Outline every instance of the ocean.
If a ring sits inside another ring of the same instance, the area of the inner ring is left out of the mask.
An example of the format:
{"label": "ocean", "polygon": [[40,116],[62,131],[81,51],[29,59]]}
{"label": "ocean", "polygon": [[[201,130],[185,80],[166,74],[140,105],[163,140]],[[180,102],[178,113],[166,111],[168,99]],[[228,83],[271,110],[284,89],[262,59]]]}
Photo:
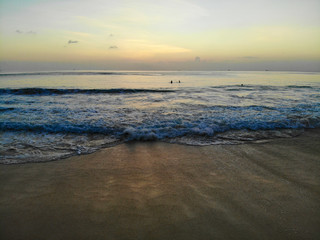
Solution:
{"label": "ocean", "polygon": [[7,164],[50,161],[78,154],[88,154],[105,147],[111,147],[121,143],[133,141],[160,141],[190,145],[237,144],[252,142],[259,142],[278,137],[293,137],[299,135],[306,128],[320,128],[320,73],[283,72],[185,71],[66,71],[54,72],[0,73],[0,163]]}

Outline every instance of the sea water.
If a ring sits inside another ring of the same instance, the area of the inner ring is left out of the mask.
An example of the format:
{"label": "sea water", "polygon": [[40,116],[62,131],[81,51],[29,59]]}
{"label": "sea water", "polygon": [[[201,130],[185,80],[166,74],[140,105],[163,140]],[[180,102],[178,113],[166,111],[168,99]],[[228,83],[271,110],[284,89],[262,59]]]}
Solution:
{"label": "sea water", "polygon": [[129,141],[164,141],[174,143],[197,145],[226,144],[236,144],[279,137],[290,137],[299,134],[303,129],[320,127],[320,73],[281,72],[183,71],[72,71],[62,72],[0,73],[0,163],[14,163],[37,162],[54,160],[77,154],[91,153],[101,148]]}

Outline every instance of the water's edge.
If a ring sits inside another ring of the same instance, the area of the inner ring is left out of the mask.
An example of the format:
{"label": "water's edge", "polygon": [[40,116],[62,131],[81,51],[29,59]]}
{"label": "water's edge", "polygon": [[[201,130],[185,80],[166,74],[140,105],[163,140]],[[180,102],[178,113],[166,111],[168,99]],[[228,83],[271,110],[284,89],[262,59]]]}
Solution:
{"label": "water's edge", "polygon": [[[24,159],[23,161],[15,159],[8,159],[8,161],[0,161],[0,164],[4,165],[8,165],[31,164],[35,163],[37,164],[50,162],[55,161],[65,160],[75,156],[85,155],[89,155],[95,153],[104,149],[109,148],[115,147],[122,144],[129,144],[153,142],[155,143],[159,142],[160,143],[173,144],[196,147],[212,147],[220,145],[232,145],[255,144],[267,144],[280,139],[289,139],[298,138],[305,135],[305,134],[312,133],[316,134],[320,136],[320,128],[315,128],[311,129],[294,129],[292,132],[292,129],[278,129],[278,135],[273,135],[273,137],[250,140],[252,139],[244,139],[237,141],[226,142],[218,141],[209,143],[207,142],[201,145],[197,144],[193,144],[186,141],[183,142],[181,141],[170,139],[155,140],[147,141],[141,141],[135,140],[127,141],[121,140],[99,146],[100,147],[92,151],[86,152],[75,152],[58,157],[55,157],[44,160],[32,158],[32,162],[30,159]],[[221,139],[228,139],[227,135],[231,132],[237,132],[235,131],[231,131],[228,133],[223,133]],[[268,130],[271,131],[276,131],[274,130]]]}

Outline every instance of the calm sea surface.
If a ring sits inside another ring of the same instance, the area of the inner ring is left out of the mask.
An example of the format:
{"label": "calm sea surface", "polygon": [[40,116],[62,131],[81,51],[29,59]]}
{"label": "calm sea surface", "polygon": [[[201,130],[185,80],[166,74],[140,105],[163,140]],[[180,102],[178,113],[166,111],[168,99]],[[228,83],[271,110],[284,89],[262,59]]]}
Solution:
{"label": "calm sea surface", "polygon": [[71,72],[4,73],[0,75],[0,163],[15,163],[49,161],[73,155],[94,152],[102,147],[111,146],[128,141],[147,141],[156,140],[176,143],[198,145],[223,144],[236,144],[279,137],[289,137],[297,135],[306,128],[320,128],[320,73],[274,72],[186,72],[182,71],[170,72],[81,71]]}

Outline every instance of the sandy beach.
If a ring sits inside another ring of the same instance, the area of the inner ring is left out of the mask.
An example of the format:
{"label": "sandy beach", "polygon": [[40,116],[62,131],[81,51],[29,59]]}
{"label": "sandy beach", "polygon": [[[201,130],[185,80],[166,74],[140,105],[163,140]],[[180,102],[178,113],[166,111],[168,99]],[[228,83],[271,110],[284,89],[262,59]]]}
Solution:
{"label": "sandy beach", "polygon": [[0,239],[118,239],[289,239],[320,239],[320,130],[308,130],[299,137],[276,139],[266,143],[234,145],[223,145],[199,147],[155,142],[140,142],[124,144],[104,149],[92,154],[73,157],[52,162],[14,165],[0,165]]}

